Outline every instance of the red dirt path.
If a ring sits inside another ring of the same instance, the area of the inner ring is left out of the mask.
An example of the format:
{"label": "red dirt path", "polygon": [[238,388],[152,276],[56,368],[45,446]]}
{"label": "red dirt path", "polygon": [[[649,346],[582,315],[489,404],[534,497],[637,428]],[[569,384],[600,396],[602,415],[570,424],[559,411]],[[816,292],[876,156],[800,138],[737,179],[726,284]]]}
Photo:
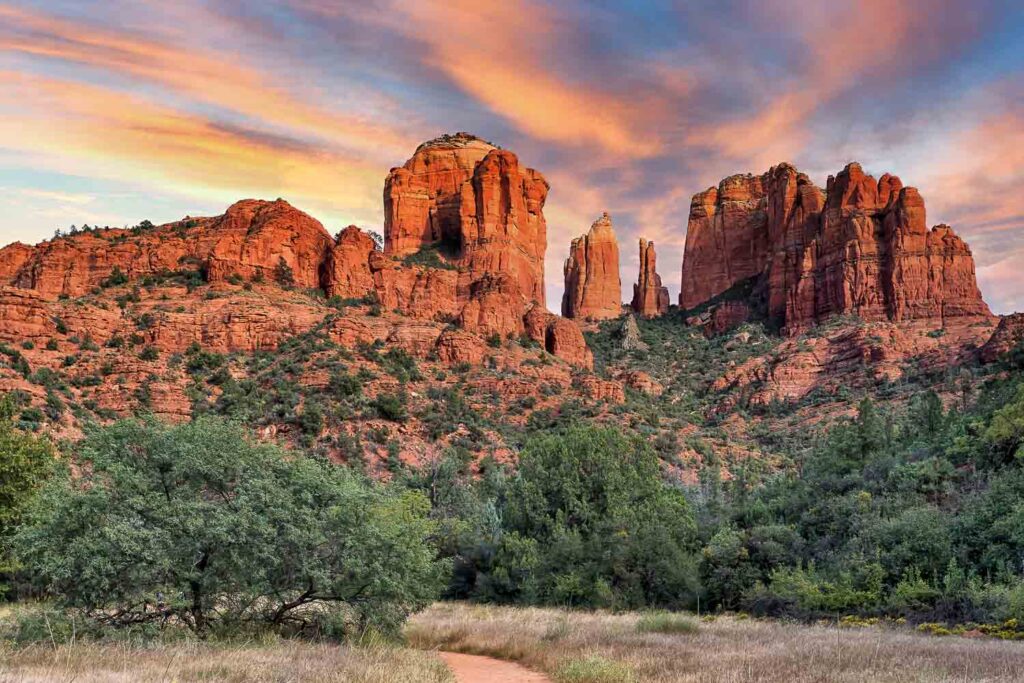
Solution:
{"label": "red dirt path", "polygon": [[544,675],[530,670],[522,666],[488,657],[448,652],[439,652],[439,655],[453,672],[458,683],[551,683],[550,679]]}

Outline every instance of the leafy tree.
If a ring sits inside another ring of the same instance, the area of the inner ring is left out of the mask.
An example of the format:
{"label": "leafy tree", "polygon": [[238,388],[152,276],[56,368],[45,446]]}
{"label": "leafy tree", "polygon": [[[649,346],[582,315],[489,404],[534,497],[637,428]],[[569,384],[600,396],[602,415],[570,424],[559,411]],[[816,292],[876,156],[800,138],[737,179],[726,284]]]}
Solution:
{"label": "leafy tree", "polygon": [[409,613],[425,606],[437,596],[446,569],[426,541],[435,526],[427,520],[428,503],[420,494],[388,491],[330,463],[286,452],[273,445],[254,442],[236,426],[207,417],[185,425],[165,426],[150,421],[124,421],[92,432],[79,446],[80,474],[56,479],[42,491],[15,540],[19,556],[40,584],[67,608],[78,610],[100,623],[118,626],[166,620],[183,623],[202,637],[214,629],[261,623],[282,629],[310,629],[330,618],[346,634],[372,629],[394,632]]}
{"label": "leafy tree", "polygon": [[0,401],[0,598],[6,593],[8,583],[13,577],[17,567],[11,556],[9,546],[11,536],[18,526],[32,498],[54,469],[54,450],[47,439],[22,432],[15,428],[14,421],[18,406],[9,394]]}
{"label": "leafy tree", "polygon": [[1001,453],[1005,459],[1015,458],[1024,459],[1024,402],[1024,386],[1021,386],[1012,402],[995,412],[984,434],[985,438],[997,452]]}
{"label": "leafy tree", "polygon": [[490,581],[499,576],[514,585],[516,574],[531,576],[523,595],[545,602],[578,605],[630,607],[649,605],[679,606],[689,604],[696,595],[695,526],[683,494],[662,481],[657,456],[642,439],[628,439],[614,429],[575,425],[562,433],[537,436],[528,442],[521,455],[518,472],[511,482],[503,511],[505,535],[497,552],[517,558],[510,564],[495,563]]}

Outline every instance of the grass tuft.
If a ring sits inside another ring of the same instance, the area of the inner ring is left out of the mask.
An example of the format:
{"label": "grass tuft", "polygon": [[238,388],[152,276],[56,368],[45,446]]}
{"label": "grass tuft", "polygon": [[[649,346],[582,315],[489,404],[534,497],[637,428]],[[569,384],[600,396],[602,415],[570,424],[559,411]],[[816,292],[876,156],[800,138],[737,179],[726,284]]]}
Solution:
{"label": "grass tuft", "polygon": [[636,680],[634,674],[627,665],[598,656],[591,656],[586,658],[570,660],[560,667],[555,674],[556,680],[560,683],[629,683]]}
{"label": "grass tuft", "polygon": [[693,619],[685,615],[668,612],[654,612],[643,615],[637,622],[636,627],[637,632],[642,633],[694,634],[699,631],[699,624]]}

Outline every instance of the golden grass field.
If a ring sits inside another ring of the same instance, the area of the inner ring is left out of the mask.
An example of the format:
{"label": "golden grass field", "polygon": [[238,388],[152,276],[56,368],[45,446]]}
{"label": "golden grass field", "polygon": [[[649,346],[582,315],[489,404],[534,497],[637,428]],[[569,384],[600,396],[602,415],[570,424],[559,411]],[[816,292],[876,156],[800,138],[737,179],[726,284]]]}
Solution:
{"label": "golden grass field", "polygon": [[441,603],[412,618],[406,629],[408,647],[353,647],[272,639],[241,643],[201,643],[185,640],[143,646],[81,642],[70,645],[38,644],[23,648],[0,644],[0,683],[194,682],[259,683],[450,683],[454,680],[432,650],[444,650],[480,654],[510,660],[549,674],[555,683],[753,682],[776,683],[906,683],[971,682],[1002,683],[1024,681],[1024,642],[927,636],[894,627],[840,628],[727,617],[699,621],[692,616],[663,614],[618,614]]}
{"label": "golden grass field", "polygon": [[152,647],[86,644],[53,647],[37,646],[15,650],[0,648],[0,683],[149,683],[153,682],[280,683],[448,683],[453,680],[445,666],[431,653],[407,649],[383,647],[358,648],[288,642],[231,646],[186,642]]}
{"label": "golden grass field", "polygon": [[1024,642],[927,636],[902,629],[807,626],[778,622],[724,617],[698,622],[693,617],[571,612],[556,609],[506,608],[460,604],[439,604],[413,618],[405,631],[411,646],[483,654],[512,660],[551,674],[557,683],[656,683],[670,682],[733,683],[743,682],[786,683],[862,682],[925,683],[974,681],[992,683],[1024,682]]}

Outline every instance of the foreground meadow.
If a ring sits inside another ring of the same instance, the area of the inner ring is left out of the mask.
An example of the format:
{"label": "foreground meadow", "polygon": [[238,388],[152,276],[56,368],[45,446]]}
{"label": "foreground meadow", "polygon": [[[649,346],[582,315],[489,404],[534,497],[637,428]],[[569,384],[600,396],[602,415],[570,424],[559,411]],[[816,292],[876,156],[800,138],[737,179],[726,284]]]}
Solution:
{"label": "foreground meadow", "polygon": [[573,612],[554,609],[512,608],[443,603],[413,617],[405,631],[411,646],[487,655],[512,660],[551,674],[557,683],[766,682],[790,683],[853,682],[934,683],[952,681],[1012,682],[1024,680],[1024,644],[986,639],[943,638],[884,628],[842,629],[727,617],[701,622],[685,617]]}
{"label": "foreground meadow", "polygon": [[256,683],[287,682],[294,683],[448,683],[454,680],[442,662],[432,653],[387,647],[360,648],[292,642],[234,645],[207,645],[194,642],[149,646],[109,645],[80,642],[56,647],[39,645],[16,649],[0,647],[0,682],[5,683],[110,683],[191,682]]}

